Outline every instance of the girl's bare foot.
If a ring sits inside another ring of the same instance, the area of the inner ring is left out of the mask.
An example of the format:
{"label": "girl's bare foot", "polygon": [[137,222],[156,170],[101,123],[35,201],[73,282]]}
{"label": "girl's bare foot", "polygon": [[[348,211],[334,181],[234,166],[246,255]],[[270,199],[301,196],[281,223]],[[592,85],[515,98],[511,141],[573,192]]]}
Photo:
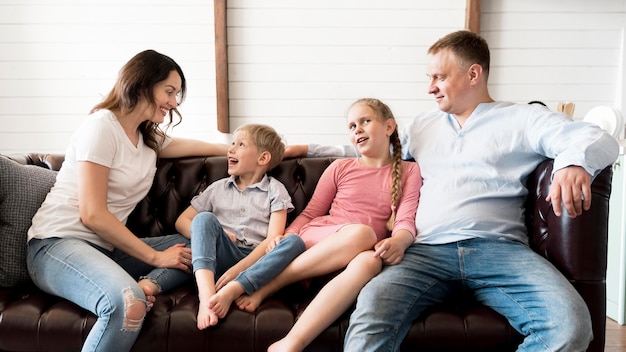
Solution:
{"label": "girl's bare foot", "polygon": [[197,326],[200,331],[207,328],[210,326],[215,326],[218,322],[218,316],[209,306],[209,302],[210,296],[206,299],[201,299],[199,304],[199,308],[197,316]]}
{"label": "girl's bare foot", "polygon": [[216,313],[219,318],[224,318],[228,312],[230,308],[233,301],[245,292],[242,286],[238,282],[231,281],[225,286],[215,294],[211,296],[208,302],[208,307]]}
{"label": "girl's bare foot", "polygon": [[254,293],[251,295],[242,295],[234,301],[239,309],[244,311],[251,312],[251,313],[256,311],[262,302],[263,299]]}
{"label": "girl's bare foot", "polygon": [[299,352],[303,350],[305,346],[298,342],[293,340],[288,338],[290,337],[286,337],[274,343],[268,347],[268,352]]}

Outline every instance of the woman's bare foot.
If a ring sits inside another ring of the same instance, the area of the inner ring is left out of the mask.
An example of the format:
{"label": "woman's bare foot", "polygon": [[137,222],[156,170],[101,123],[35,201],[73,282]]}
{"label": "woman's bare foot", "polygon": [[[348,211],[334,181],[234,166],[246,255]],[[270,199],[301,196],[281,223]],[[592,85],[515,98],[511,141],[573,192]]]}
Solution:
{"label": "woman's bare foot", "polygon": [[303,346],[300,342],[288,338],[290,337],[286,337],[274,343],[268,347],[268,352],[300,352],[307,346]]}
{"label": "woman's bare foot", "polygon": [[197,326],[200,331],[207,328],[210,326],[215,326],[218,322],[218,316],[209,306],[209,301],[211,297],[207,297],[207,299],[201,299],[199,304],[199,308],[197,316]]}
{"label": "woman's bare foot", "polygon": [[219,318],[224,318],[228,312],[231,306],[232,302],[240,296],[245,292],[244,288],[237,282],[231,281],[214,295],[209,299],[208,306],[216,313]]}
{"label": "woman's bare foot", "polygon": [[158,286],[152,282],[146,279],[138,281],[138,284],[143,291],[146,297],[146,312],[149,312],[153,306],[153,305],[156,300],[156,296],[159,292]]}
{"label": "woman's bare foot", "polygon": [[234,301],[239,309],[244,311],[251,312],[251,313],[256,311],[262,302],[263,298],[256,294],[256,292],[251,295],[242,295]]}

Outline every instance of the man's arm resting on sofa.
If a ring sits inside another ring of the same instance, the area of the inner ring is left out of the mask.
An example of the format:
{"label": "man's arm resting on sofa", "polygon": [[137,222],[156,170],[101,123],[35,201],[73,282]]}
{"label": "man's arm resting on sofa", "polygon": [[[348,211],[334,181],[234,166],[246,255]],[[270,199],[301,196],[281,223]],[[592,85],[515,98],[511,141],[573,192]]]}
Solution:
{"label": "man's arm resting on sofa", "polygon": [[307,144],[305,145],[295,145],[287,146],[284,154],[284,158],[320,157],[355,157],[359,155],[351,145],[341,145],[327,146],[316,144]]}

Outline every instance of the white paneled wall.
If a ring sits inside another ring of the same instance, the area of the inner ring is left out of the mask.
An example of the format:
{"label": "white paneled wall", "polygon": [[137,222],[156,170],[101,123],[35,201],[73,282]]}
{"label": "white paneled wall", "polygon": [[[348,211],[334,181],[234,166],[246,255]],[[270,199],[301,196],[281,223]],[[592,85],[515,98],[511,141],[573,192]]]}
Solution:
{"label": "white paneled wall", "polygon": [[622,31],[626,25],[626,0],[606,0],[588,1],[584,0],[556,1],[534,0],[516,1],[482,0],[481,33],[490,43],[492,58],[491,90],[495,99],[521,101],[540,100],[555,110],[559,101],[573,101],[576,105],[574,119],[583,118],[585,113],[597,105],[608,105],[622,108],[624,97],[620,89],[623,79],[621,74],[624,64],[621,54],[623,47]]}
{"label": "white paneled wall", "polygon": [[[425,70],[427,47],[440,37],[464,26],[465,1],[456,0],[435,2],[405,1],[277,1],[231,0],[228,4],[228,18],[231,128],[247,122],[264,122],[272,124],[285,134],[289,143],[343,144],[347,141],[344,116],[347,107],[356,97],[371,96],[381,98],[389,104],[402,125],[418,112],[436,107],[427,93]],[[626,23],[625,0],[572,1],[542,0],[482,0],[481,33],[489,42],[492,50],[491,92],[495,99],[526,103],[532,100],[542,101],[554,110],[560,101],[573,101],[576,105],[574,118],[581,119],[588,110],[597,105],[620,106],[622,99],[619,89],[622,79],[620,68],[624,65],[620,56],[623,44],[621,32]]]}
{"label": "white paneled wall", "polygon": [[465,1],[455,0],[428,2],[407,0],[375,1],[350,0],[278,1],[230,0],[228,4],[228,27],[231,128],[250,122],[271,123],[282,133],[290,144],[315,142],[325,144],[342,144],[348,142],[345,113],[350,103],[360,97],[370,96],[382,99],[389,104],[399,120],[408,119],[418,111],[436,107],[426,93],[425,78],[425,51],[432,42],[450,31],[463,28],[465,17]]}
{"label": "white paneled wall", "polygon": [[[406,0],[229,0],[227,5],[231,130],[246,122],[268,123],[277,128],[289,143],[343,144],[347,142],[344,115],[349,104],[361,96],[375,96],[389,103],[402,125],[417,112],[437,107],[427,93],[425,70],[427,47],[439,37],[464,26],[465,0],[424,1]],[[121,65],[138,51],[151,47],[171,56],[183,67],[189,83],[189,99],[181,106],[184,122],[173,130],[175,135],[197,138],[222,140],[216,130],[214,67],[213,0],[166,0],[0,0],[0,153],[37,151],[44,152],[63,152],[69,136],[92,106],[110,89]],[[597,105],[623,106],[624,64],[622,31],[626,23],[626,0],[482,0],[481,34],[489,41],[492,51],[491,93],[495,99],[522,102],[541,100],[554,110],[559,100],[576,102],[575,118],[582,118],[585,112]]]}
{"label": "white paneled wall", "polygon": [[170,56],[182,66],[188,81],[188,98],[181,108],[183,123],[174,129],[174,133],[209,139],[214,138],[216,122],[215,101],[215,72],[213,0],[179,0],[175,2],[162,0],[0,0],[0,153],[29,152],[64,152],[69,137],[89,111],[112,87],[120,67],[136,53],[146,49],[154,49]]}

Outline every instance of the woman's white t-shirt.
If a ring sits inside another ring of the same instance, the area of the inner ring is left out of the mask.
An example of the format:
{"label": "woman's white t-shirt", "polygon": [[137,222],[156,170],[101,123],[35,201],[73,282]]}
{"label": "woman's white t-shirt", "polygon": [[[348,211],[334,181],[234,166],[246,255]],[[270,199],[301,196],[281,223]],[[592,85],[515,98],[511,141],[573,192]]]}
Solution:
{"label": "woman's white t-shirt", "polygon": [[[88,116],[81,126],[73,135],[65,155],[65,159],[57,176],[55,183],[42,205],[33,218],[28,234],[28,240],[35,238],[80,238],[91,242],[109,250],[113,249],[112,245],[82,224],[79,214],[78,201],[78,178],[77,167],[79,161],[88,161],[110,168],[108,181],[107,202],[109,211],[124,224],[138,202],[144,198],[151,187],[156,170],[156,153],[144,144],[141,135],[137,147],[130,141],[115,115],[110,110],[100,110]],[[167,139],[162,147],[167,145],[171,140]]]}

